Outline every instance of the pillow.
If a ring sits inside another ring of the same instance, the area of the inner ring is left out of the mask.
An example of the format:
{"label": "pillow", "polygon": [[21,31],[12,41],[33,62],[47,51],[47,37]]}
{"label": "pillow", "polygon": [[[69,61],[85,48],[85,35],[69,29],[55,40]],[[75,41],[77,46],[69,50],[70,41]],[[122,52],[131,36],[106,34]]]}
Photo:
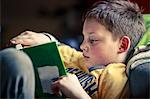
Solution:
{"label": "pillow", "polygon": [[143,16],[144,20],[145,28],[146,26],[146,31],[143,36],[139,42],[136,47],[145,46],[149,44],[150,44],[150,14],[144,14]]}

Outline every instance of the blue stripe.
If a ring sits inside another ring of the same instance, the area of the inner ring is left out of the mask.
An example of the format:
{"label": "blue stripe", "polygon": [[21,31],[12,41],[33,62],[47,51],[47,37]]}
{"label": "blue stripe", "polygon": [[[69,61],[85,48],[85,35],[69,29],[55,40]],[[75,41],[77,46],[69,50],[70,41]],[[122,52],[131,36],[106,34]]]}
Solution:
{"label": "blue stripe", "polygon": [[93,66],[89,68],[88,67],[89,72],[90,72],[97,69],[102,69],[106,67],[102,65],[100,66]]}
{"label": "blue stripe", "polygon": [[[68,68],[67,70],[68,72],[76,75],[81,85],[86,92],[91,96],[98,91],[98,82],[96,82],[96,77],[85,72],[79,69],[72,68]],[[101,69],[99,68],[91,67],[95,69],[92,70],[97,69]]]}

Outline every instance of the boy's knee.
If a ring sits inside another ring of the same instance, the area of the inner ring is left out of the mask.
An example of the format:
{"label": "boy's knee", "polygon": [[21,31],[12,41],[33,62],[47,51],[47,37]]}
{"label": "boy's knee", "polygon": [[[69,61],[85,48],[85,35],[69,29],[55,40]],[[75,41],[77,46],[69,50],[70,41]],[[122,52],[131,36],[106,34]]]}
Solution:
{"label": "boy's knee", "polygon": [[[34,72],[32,63],[30,59],[25,53],[20,51],[13,48],[9,48],[1,51],[0,52],[1,66],[0,64],[1,70],[2,77],[1,75],[0,79],[3,81],[1,83],[2,87],[2,91],[0,91],[0,97],[11,97],[13,98],[17,95],[22,98],[24,97],[26,99],[32,98],[34,97],[35,83]],[[14,94],[15,92],[15,95]]]}
{"label": "boy's knee", "polygon": [[30,59],[24,52],[16,50],[17,49],[12,48],[9,48],[2,50],[0,53],[1,60],[2,64],[1,63],[2,67],[0,68],[5,69],[3,70],[10,74],[12,73],[12,75],[19,74],[17,73],[21,74],[25,74],[23,73],[27,74],[31,72],[33,72],[33,68],[32,63]]}

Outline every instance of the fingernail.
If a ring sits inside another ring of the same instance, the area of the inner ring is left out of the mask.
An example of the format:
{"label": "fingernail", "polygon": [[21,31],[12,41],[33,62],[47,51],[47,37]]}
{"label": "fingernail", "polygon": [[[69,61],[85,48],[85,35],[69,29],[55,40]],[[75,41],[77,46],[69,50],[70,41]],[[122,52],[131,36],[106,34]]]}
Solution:
{"label": "fingernail", "polygon": [[15,43],[17,42],[13,40],[9,40],[12,42],[10,43]]}

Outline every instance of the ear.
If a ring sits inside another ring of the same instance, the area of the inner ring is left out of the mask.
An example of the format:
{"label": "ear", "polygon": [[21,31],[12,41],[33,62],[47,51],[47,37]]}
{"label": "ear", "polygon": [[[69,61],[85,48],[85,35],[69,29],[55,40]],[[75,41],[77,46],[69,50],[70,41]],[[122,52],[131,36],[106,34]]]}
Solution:
{"label": "ear", "polygon": [[122,36],[120,40],[120,43],[118,53],[128,52],[127,51],[129,50],[131,43],[131,41],[129,37],[127,36]]}

